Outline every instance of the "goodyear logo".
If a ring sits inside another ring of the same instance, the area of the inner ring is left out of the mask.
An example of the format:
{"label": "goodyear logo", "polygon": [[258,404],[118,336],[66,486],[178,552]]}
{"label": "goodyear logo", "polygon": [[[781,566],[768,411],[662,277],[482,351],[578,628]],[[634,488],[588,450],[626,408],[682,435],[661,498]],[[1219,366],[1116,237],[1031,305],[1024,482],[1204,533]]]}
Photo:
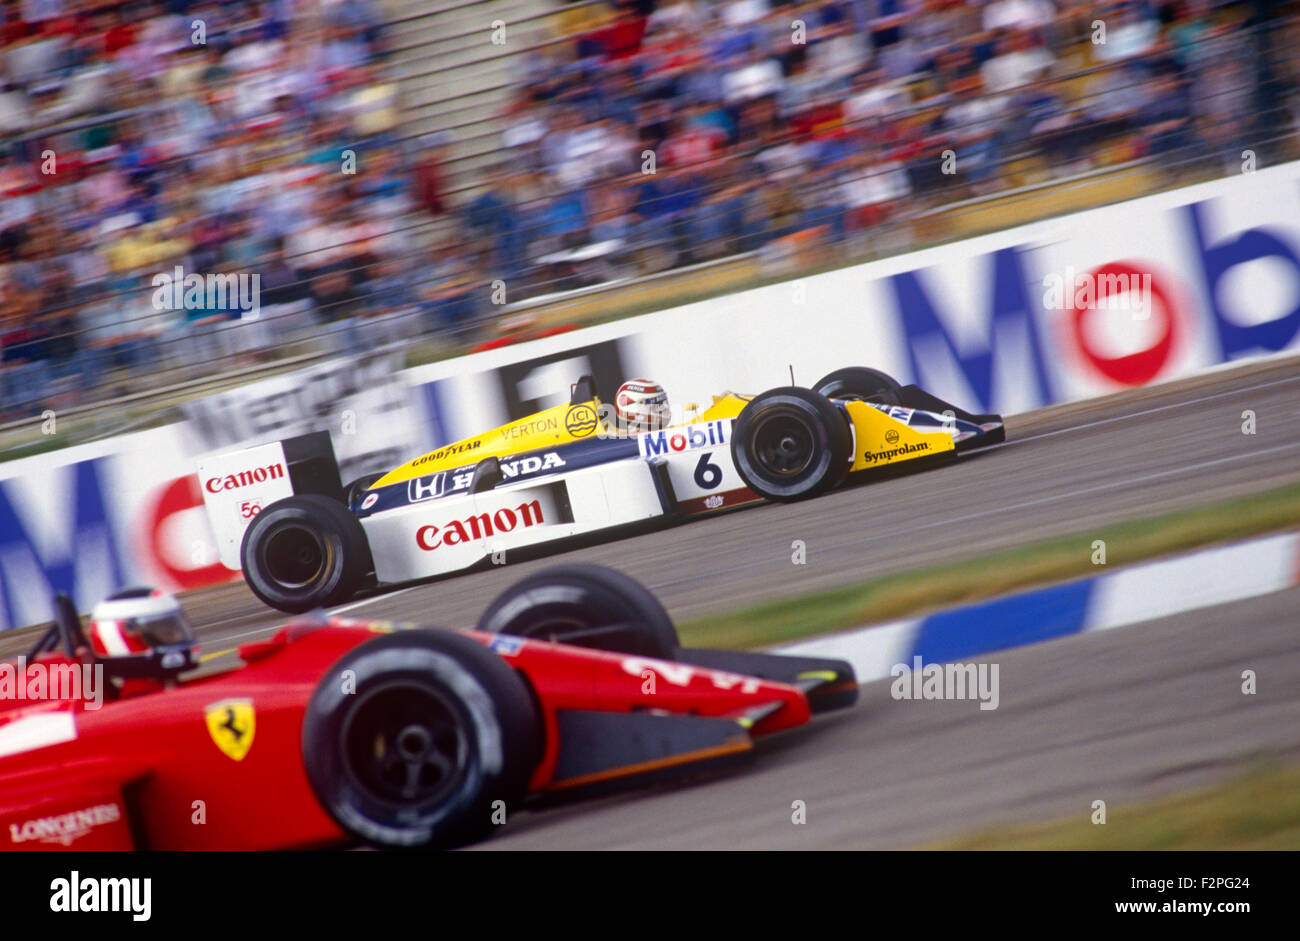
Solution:
{"label": "goodyear logo", "polygon": [[430,462],[437,461],[449,456],[478,449],[482,444],[482,439],[450,445],[425,455],[411,462],[411,466],[418,466]]}
{"label": "goodyear logo", "polygon": [[571,407],[566,414],[565,423],[566,429],[571,436],[580,438],[589,436],[596,429],[598,422],[598,416],[596,410],[589,404],[580,404]]}

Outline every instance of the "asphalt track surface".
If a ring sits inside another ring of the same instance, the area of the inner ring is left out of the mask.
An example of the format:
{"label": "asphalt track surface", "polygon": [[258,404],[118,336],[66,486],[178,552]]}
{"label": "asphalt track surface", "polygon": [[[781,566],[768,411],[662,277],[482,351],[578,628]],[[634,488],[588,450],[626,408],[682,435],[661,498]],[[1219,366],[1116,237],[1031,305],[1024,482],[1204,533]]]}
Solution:
{"label": "asphalt track surface", "polygon": [[[1199,784],[1259,753],[1300,756],[1300,592],[1293,591],[1141,625],[1000,654],[1001,706],[984,712],[971,702],[894,702],[885,683],[869,684],[858,707],[761,747],[749,773],[691,786],[522,816],[488,847],[759,847],[856,848],[911,845],[980,826],[1086,811],[1092,799],[1118,803]],[[1300,482],[1300,358],[1259,363],[1091,401],[1008,418],[1008,442],[924,473],[851,487],[800,505],[762,505],[644,535],[377,595],[338,609],[354,616],[470,627],[494,596],[522,575],[556,561],[593,560],[630,572],[651,587],[678,621],[759,601],[852,583],[885,573],[961,559],[1055,535],[1081,532],[1081,552],[1090,552],[1088,529]],[[191,593],[184,599],[208,652],[266,636],[284,617],[265,608],[239,583]],[[1242,697],[1239,673],[1249,666],[1261,675],[1259,695]],[[12,655],[31,642],[25,630],[0,643],[0,655]],[[807,802],[808,825],[789,823],[794,800]],[[791,564],[793,540],[806,543],[806,565]],[[1242,434],[1243,410],[1255,413],[1257,434]]]}

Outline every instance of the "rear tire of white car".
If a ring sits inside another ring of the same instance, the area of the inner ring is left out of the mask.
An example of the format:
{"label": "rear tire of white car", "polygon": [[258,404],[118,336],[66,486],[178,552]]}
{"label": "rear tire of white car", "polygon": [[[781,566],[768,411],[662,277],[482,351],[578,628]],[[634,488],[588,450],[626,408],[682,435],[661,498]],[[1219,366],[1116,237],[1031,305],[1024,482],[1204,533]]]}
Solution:
{"label": "rear tire of white car", "polygon": [[878,370],[867,367],[847,367],[835,371],[825,376],[813,386],[813,390],[829,398],[870,402],[888,405],[901,405],[901,385],[892,377]]}
{"label": "rear tire of white car", "polygon": [[817,495],[835,487],[848,475],[852,446],[851,432],[839,408],[819,393],[799,387],[781,387],[762,393],[748,403],[737,418],[733,429],[731,447],[733,462],[746,485],[761,496],[773,501],[790,502]]}
{"label": "rear tire of white car", "polygon": [[542,753],[542,726],[527,682],[497,654],[470,638],[448,630],[401,631],[368,641],[342,658],[322,678],[306,709],[302,735],[303,760],[311,787],[322,807],[346,833],[367,843],[388,848],[449,848],[478,840],[503,821],[526,795],[529,779]]}
{"label": "rear tire of white car", "polygon": [[241,546],[241,563],[246,583],[256,596],[270,606],[291,614],[343,603],[360,588],[373,568],[366,538],[358,519],[338,500],[315,494],[297,494],[270,504],[247,526]]}
{"label": "rear tire of white car", "polygon": [[488,633],[512,635],[659,659],[674,659],[680,647],[675,625],[657,598],[644,586],[624,573],[598,565],[577,563],[553,566],[522,579],[497,597],[482,615],[475,629]]}

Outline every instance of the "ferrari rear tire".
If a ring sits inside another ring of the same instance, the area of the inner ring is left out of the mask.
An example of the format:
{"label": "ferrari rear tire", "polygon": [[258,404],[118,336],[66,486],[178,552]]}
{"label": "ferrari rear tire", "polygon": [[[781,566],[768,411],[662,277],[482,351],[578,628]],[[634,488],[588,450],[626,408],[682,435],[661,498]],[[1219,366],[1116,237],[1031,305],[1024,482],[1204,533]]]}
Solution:
{"label": "ferrari rear tire", "polygon": [[387,848],[451,848],[482,838],[525,797],[529,779],[542,753],[541,721],[526,681],[497,654],[471,638],[448,630],[401,631],[371,640],[343,657],[322,679],[307,706],[302,733],[303,758],[309,782],[322,807],[347,834],[366,843]]}
{"label": "ferrari rear tire", "polygon": [[546,640],[614,652],[663,659],[675,659],[680,645],[674,623],[656,597],[638,581],[621,572],[594,564],[578,563],[552,566],[519,581],[494,600],[481,617],[476,628],[484,632]]}
{"label": "ferrari rear tire", "polygon": [[852,446],[851,432],[839,409],[822,394],[799,387],[780,387],[754,397],[739,414],[733,429],[731,447],[733,461],[741,477],[750,489],[769,500],[789,502],[817,495],[835,487],[847,476]]}
{"label": "ferrari rear tire", "polygon": [[255,595],[270,606],[286,612],[297,613],[346,601],[363,583],[373,567],[366,537],[358,519],[337,499],[315,494],[297,494],[270,504],[255,517],[245,531],[241,547],[241,562],[246,582]]}
{"label": "ferrari rear tire", "polygon": [[867,367],[847,367],[832,372],[817,382],[813,388],[817,392],[829,398],[870,402],[889,405],[900,405],[902,400],[900,384],[892,377],[878,370]]}

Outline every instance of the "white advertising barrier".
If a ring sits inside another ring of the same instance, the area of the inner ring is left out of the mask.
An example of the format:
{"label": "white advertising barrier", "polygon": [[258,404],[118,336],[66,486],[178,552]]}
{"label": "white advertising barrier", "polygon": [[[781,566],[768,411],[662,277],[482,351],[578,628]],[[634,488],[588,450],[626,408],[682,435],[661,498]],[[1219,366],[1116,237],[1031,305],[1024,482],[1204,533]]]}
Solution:
{"label": "white advertising barrier", "polygon": [[318,430],[330,430],[344,483],[367,473],[383,472],[408,458],[425,441],[423,418],[400,373],[400,357],[388,353],[333,360],[184,403],[186,439],[192,453],[229,450],[279,440]]}
{"label": "white advertising barrier", "polygon": [[[413,395],[389,359],[363,358],[342,360],[256,383],[187,405],[192,420],[0,464],[0,630],[50,620],[54,592],[69,592],[82,612],[123,584],[144,583],[174,591],[219,583],[238,577],[236,534],[242,533],[243,514],[288,492],[284,480],[255,481],[256,487],[243,486],[239,477],[247,460],[219,457],[247,446],[268,446],[278,454],[278,440],[311,431],[330,430],[341,465],[359,473],[387,469],[400,459],[433,447],[432,424],[419,395]],[[220,552],[204,508],[203,487],[209,490],[240,525],[229,526]],[[254,470],[275,465],[274,454],[263,462],[246,465]],[[236,486],[226,487],[226,478],[233,472]]]}
{"label": "white advertising barrier", "polygon": [[312,430],[331,430],[346,479],[564,400],[575,378],[591,372],[607,396],[625,377],[647,376],[665,384],[679,418],[687,404],[705,405],[721,390],[756,391],[790,382],[808,384],[841,365],[873,365],[968,409],[1015,412],[1179,377],[1227,362],[1300,349],[1300,162],[1272,168],[925,250],[393,374],[382,360],[343,361],[264,381],[187,406],[188,422],[0,465],[0,629],[49,619],[52,591],[69,591],[83,610],[114,588],[133,581],[187,589],[237,577],[221,562],[204,514],[194,461],[210,453],[257,445]]}
{"label": "white advertising barrier", "polygon": [[664,383],[676,410],[728,388],[753,392],[790,382],[809,384],[842,365],[872,365],[971,410],[1012,413],[1183,376],[1223,363],[1300,349],[1300,162],[1288,164],[822,274],[768,286],[410,370],[412,384],[430,384],[425,396],[440,419],[442,440],[453,440],[562,400],[575,376],[592,371],[607,396],[623,377],[642,376]]}

